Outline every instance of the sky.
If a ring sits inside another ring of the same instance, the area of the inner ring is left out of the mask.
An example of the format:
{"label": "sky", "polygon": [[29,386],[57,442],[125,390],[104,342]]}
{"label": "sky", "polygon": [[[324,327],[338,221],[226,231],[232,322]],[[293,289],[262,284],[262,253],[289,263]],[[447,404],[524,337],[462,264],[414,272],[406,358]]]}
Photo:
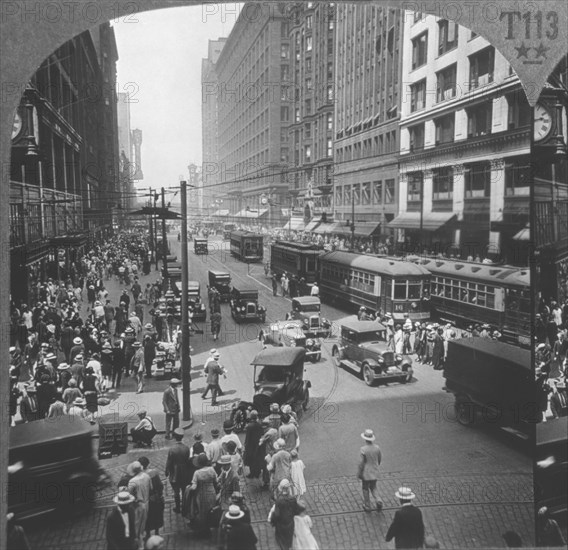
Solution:
{"label": "sky", "polygon": [[208,40],[228,36],[237,18],[239,4],[212,4],[205,6],[170,8],[136,14],[113,22],[119,57],[117,68],[117,91],[131,93],[131,129],[142,129],[142,167],[144,178],[137,185],[142,188],[152,187],[156,188],[176,186],[182,174],[186,179],[188,175],[187,166],[191,163],[200,165],[202,152],[201,117],[201,61],[207,57]]}

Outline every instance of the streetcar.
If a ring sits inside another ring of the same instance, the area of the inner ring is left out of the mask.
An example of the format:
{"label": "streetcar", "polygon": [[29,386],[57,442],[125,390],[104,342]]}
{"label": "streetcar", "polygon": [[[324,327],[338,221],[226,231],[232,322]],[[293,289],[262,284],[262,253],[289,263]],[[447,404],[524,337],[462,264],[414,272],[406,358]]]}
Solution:
{"label": "streetcar", "polygon": [[263,257],[263,235],[247,231],[233,231],[230,235],[230,254],[242,261],[249,262],[255,262],[262,261]]}
{"label": "streetcar", "polygon": [[432,273],[430,291],[432,315],[441,320],[465,327],[471,324],[487,324],[499,328],[503,341],[517,345],[530,346],[530,269],[504,265],[485,264],[455,260],[420,258],[415,262]]}
{"label": "streetcar", "polygon": [[312,283],[316,280],[318,273],[317,265],[319,256],[324,252],[321,247],[312,244],[287,241],[276,241],[271,245],[270,266],[273,273],[280,274],[285,272],[289,274],[294,275],[299,279],[304,278],[307,283]]}
{"label": "streetcar", "polygon": [[236,229],[236,224],[232,223],[224,223],[223,226],[223,239],[225,240],[229,240],[230,238],[231,232],[235,231]]}
{"label": "streetcar", "polygon": [[380,257],[340,251],[322,253],[319,259],[319,285],[320,295],[323,300],[330,302],[338,301],[347,304],[366,307],[383,314],[390,313],[395,321],[404,322],[407,316],[412,321],[425,321],[430,319],[430,302],[428,298],[430,283],[430,272],[423,266],[410,262]]}

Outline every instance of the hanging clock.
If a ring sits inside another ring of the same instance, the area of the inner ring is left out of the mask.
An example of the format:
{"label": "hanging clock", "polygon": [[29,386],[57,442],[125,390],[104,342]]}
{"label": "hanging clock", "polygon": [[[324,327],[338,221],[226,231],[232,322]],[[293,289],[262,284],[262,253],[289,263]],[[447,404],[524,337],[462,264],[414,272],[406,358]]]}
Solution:
{"label": "hanging clock", "polygon": [[534,141],[539,142],[545,139],[550,133],[553,127],[553,121],[551,112],[543,103],[537,103],[534,108]]}
{"label": "hanging clock", "polygon": [[11,139],[14,140],[18,138],[22,132],[23,128],[23,122],[21,117],[17,111],[14,117]]}

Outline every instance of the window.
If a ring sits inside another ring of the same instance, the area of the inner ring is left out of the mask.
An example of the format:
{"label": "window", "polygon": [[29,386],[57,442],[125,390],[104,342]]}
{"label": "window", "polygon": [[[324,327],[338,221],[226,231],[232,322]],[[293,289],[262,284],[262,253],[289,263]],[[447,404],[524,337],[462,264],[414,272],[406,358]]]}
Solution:
{"label": "window", "polygon": [[488,198],[490,195],[491,171],[489,162],[468,164],[464,165],[464,174],[465,198]]}
{"label": "window", "polygon": [[304,156],[305,162],[310,162],[311,160],[311,147],[310,145],[306,145],[304,148]]}
{"label": "window", "polygon": [[371,204],[371,194],[370,196],[371,183],[369,182],[364,182],[362,185],[361,205],[367,205]]}
{"label": "window", "polygon": [[289,160],[289,152],[288,148],[281,148],[281,153],[280,158],[281,162],[283,162],[287,163]]}
{"label": "window", "polygon": [[332,80],[333,78],[333,62],[328,62],[327,69],[327,78],[328,80]]}
{"label": "window", "polygon": [[448,51],[457,47],[458,41],[458,26],[456,22],[445,20],[440,20],[438,23],[439,29],[439,33],[438,54],[441,55]]}
{"label": "window", "polygon": [[287,44],[282,44],[281,47],[281,58],[286,59],[290,58],[289,57],[289,45]]}
{"label": "window", "polygon": [[311,99],[306,99],[305,102],[305,113],[306,115],[310,115],[312,111],[312,103]]}
{"label": "window", "polygon": [[494,61],[494,47],[489,47],[473,55],[469,56],[470,62],[470,87],[471,89],[491,83],[493,81]]}
{"label": "window", "polygon": [[373,184],[373,195],[372,200],[373,204],[381,204],[382,202],[382,181],[374,181]]}
{"label": "window", "polygon": [[327,142],[327,156],[330,157],[333,155],[333,143],[332,139],[328,139]]}
{"label": "window", "polygon": [[333,30],[334,28],[334,22],[333,15],[330,15],[328,21],[328,30]]}
{"label": "window", "polygon": [[329,101],[333,101],[333,85],[328,85],[327,88],[327,100]]}
{"label": "window", "polygon": [[338,206],[342,205],[342,201],[343,197],[342,188],[341,186],[337,186],[336,188],[335,197],[335,204]]}
{"label": "window", "polygon": [[456,97],[456,64],[454,64],[437,73],[437,102]]}
{"label": "window", "polygon": [[426,64],[427,60],[427,43],[428,33],[426,32],[412,40],[412,69],[415,69]]}
{"label": "window", "polygon": [[454,141],[454,135],[455,113],[452,113],[445,116],[435,119],[435,139],[436,145],[446,143],[450,143]]}
{"label": "window", "polygon": [[522,158],[518,159],[506,159],[505,164],[505,196],[530,196],[530,180],[531,168],[529,162],[526,158]]}
{"label": "window", "polygon": [[361,202],[361,184],[357,183],[352,186],[353,188],[353,200],[355,205],[359,205]]}
{"label": "window", "polygon": [[526,98],[525,93],[517,93],[507,95],[508,109],[508,129],[514,129],[529,126],[531,123],[532,110]]}
{"label": "window", "polygon": [[287,38],[289,33],[289,28],[288,23],[289,22],[285,21],[281,23],[281,37],[283,38]]}
{"label": "window", "polygon": [[393,299],[398,300],[406,300],[407,298],[407,282],[405,281],[395,281],[394,286],[394,294]]}
{"label": "window", "polygon": [[312,61],[311,57],[308,57],[306,60],[306,70],[307,72],[311,72],[312,68]]}
{"label": "window", "polygon": [[345,185],[344,188],[343,200],[345,205],[350,205],[351,203],[351,186],[349,185]]}
{"label": "window", "polygon": [[305,82],[306,86],[306,88],[308,91],[312,91],[313,89],[312,79],[311,78],[307,78]]}
{"label": "window", "polygon": [[285,122],[289,121],[289,108],[287,107],[281,107],[281,121]]}
{"label": "window", "polygon": [[477,105],[468,109],[467,108],[468,122],[468,137],[475,137],[491,134],[492,112],[492,102],[488,101]]}
{"label": "window", "polygon": [[309,139],[310,137],[311,139],[311,123],[310,125],[309,123],[305,125],[305,138]]}
{"label": "window", "polygon": [[415,151],[423,149],[424,145],[424,122],[415,126],[409,127],[410,143],[410,152]]}
{"label": "window", "polygon": [[441,200],[449,200],[453,199],[453,167],[440,167],[442,168],[433,169],[433,188],[432,186],[433,192],[432,197],[434,201]]}
{"label": "window", "polygon": [[295,110],[295,122],[300,122],[300,110],[301,109],[297,108]]}
{"label": "window", "polygon": [[411,96],[411,113],[419,110],[424,109],[425,105],[426,89],[426,79],[424,79],[410,86]]}
{"label": "window", "polygon": [[333,128],[333,114],[329,113],[328,112],[327,119],[327,128],[328,130],[332,130]]}
{"label": "window", "polygon": [[312,16],[310,15],[309,14],[306,18],[306,29],[311,29],[312,27]]}
{"label": "window", "polygon": [[408,173],[408,185],[407,198],[408,202],[414,202],[421,201],[422,197],[423,176],[423,172],[416,172],[412,173]]}
{"label": "window", "polygon": [[387,204],[393,204],[395,199],[395,180],[393,179],[388,179],[386,180],[385,181],[385,192],[384,203]]}
{"label": "window", "polygon": [[289,66],[287,65],[282,65],[281,68],[281,80],[284,81],[288,81],[290,73],[289,72]]}
{"label": "window", "polygon": [[312,50],[312,36],[307,36],[306,39],[306,51],[308,51],[308,52]]}

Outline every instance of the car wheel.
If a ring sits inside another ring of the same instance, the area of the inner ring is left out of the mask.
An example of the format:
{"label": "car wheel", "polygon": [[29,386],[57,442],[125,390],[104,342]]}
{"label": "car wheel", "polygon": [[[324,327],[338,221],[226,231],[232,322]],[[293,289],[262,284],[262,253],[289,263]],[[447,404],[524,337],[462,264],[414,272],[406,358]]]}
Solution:
{"label": "car wheel", "polygon": [[476,410],[475,405],[464,396],[460,397],[457,397],[454,405],[454,409],[456,414],[456,418],[459,423],[464,426],[473,426],[475,422],[476,418]]}
{"label": "car wheel", "polygon": [[340,367],[341,365],[341,355],[339,349],[336,347],[334,347],[332,353],[332,355],[333,361],[336,367]]}
{"label": "car wheel", "polygon": [[362,375],[363,379],[368,386],[372,386],[375,385],[374,374],[373,370],[369,364],[365,363],[364,363],[362,367]]}
{"label": "car wheel", "polygon": [[309,390],[306,390],[304,400],[302,404],[302,408],[305,412],[308,408],[309,404]]}

